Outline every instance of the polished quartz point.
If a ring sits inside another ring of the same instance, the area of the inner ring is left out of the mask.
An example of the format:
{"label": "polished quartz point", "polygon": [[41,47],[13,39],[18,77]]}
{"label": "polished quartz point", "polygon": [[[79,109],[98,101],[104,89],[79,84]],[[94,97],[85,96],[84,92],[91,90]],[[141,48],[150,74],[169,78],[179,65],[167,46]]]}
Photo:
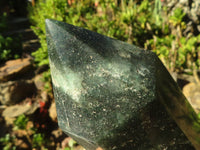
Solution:
{"label": "polished quartz point", "polygon": [[[47,40],[49,57],[52,80],[58,118],[59,127],[67,134],[88,150],[94,150],[98,147],[102,147],[105,150],[119,150],[144,149],[153,148],[155,144],[151,139],[149,131],[151,131],[154,125],[159,124],[160,120],[165,124],[171,123],[176,126],[173,121],[168,115],[164,115],[166,109],[193,144],[195,132],[192,132],[188,137],[186,128],[191,127],[192,123],[187,121],[187,114],[195,115],[193,110],[168,72],[154,53],[150,51],[146,51],[134,46],[121,41],[110,38],[88,30],[61,22],[47,19],[46,24]],[[170,137],[179,138],[180,134],[174,136],[172,132]],[[179,134],[183,133],[176,127],[174,127]],[[156,135],[161,139],[167,135]]]}

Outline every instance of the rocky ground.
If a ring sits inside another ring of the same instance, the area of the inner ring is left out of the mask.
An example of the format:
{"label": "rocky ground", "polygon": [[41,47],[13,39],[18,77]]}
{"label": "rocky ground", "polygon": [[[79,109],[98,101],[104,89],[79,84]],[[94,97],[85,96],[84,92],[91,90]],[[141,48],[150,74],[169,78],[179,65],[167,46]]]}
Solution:
{"label": "rocky ground", "polygon": [[[45,83],[43,79],[43,72],[47,70],[47,66],[43,66],[38,68],[35,67],[33,61],[31,54],[33,51],[37,50],[40,45],[38,40],[31,29],[28,19],[25,17],[18,17],[12,18],[12,16],[9,20],[9,32],[4,33],[5,35],[10,36],[14,36],[21,35],[22,39],[23,47],[23,51],[22,58],[14,60],[10,60],[0,65],[0,124],[1,128],[0,137],[4,137],[8,132],[12,136],[18,137],[12,141],[13,145],[17,146],[17,149],[31,149],[30,141],[27,140],[27,136],[32,137],[34,133],[31,133],[30,130],[33,127],[43,134],[48,138],[50,143],[43,145],[48,145],[48,149],[63,149],[69,146],[68,144],[72,139],[68,137],[58,128],[56,111],[55,104],[52,94],[49,90],[51,90],[51,86],[46,87]],[[13,130],[14,126],[14,120],[22,114],[24,114],[30,118],[26,126],[26,129],[20,130]],[[79,146],[74,148],[81,150],[83,148]],[[0,145],[1,149],[3,145]]]}

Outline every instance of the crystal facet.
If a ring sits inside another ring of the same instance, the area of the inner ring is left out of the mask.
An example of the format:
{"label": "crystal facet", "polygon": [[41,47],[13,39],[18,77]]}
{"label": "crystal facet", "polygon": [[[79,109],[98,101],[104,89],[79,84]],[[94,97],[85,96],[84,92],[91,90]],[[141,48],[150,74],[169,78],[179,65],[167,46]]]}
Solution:
{"label": "crystal facet", "polygon": [[146,149],[150,144],[145,145],[144,142],[148,141],[146,133],[147,129],[145,126],[151,119],[152,108],[157,109],[152,111],[160,111],[160,106],[151,106],[158,103],[158,99],[163,103],[169,113],[173,115],[177,123],[186,134],[185,129],[180,123],[186,122],[183,118],[180,122],[176,119],[185,113],[180,112],[177,103],[183,105],[183,111],[190,114],[194,112],[190,105],[185,106],[187,101],[165,68],[157,57],[153,52],[143,50],[135,46],[99,34],[88,30],[61,22],[47,19],[46,24],[48,51],[55,99],[58,117],[58,122],[61,129],[88,150],[94,150],[99,146],[106,150],[117,149],[132,149],[137,148],[142,149]]}

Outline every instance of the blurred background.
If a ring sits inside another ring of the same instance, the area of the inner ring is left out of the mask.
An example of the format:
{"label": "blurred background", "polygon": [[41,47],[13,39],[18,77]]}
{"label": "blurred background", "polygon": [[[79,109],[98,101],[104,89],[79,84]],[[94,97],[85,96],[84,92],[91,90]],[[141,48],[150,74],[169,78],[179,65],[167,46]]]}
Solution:
{"label": "blurred background", "polygon": [[45,19],[47,18],[61,21],[88,29],[128,43],[136,45],[146,50],[150,50],[156,53],[181,88],[196,112],[200,113],[200,0],[95,0],[1,0],[0,3],[0,128],[0,149],[9,150],[21,149],[28,150],[32,149],[81,150],[83,148],[65,134],[58,128],[57,121],[54,98],[53,98],[49,66],[45,30]]}

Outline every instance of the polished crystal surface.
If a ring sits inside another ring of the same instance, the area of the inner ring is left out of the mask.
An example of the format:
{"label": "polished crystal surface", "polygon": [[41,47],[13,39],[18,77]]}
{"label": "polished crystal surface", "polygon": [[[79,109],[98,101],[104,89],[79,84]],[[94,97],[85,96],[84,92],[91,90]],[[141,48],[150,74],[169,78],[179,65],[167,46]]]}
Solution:
{"label": "polished crystal surface", "polygon": [[[106,150],[122,149],[126,150],[136,148],[145,149],[151,145],[146,134],[148,128],[145,126],[151,117],[150,111],[162,111],[164,110],[151,105],[159,99],[167,109],[170,114],[172,108],[171,104],[168,109],[167,99],[170,98],[176,102],[180,97],[184,103],[186,100],[177,86],[165,68],[155,54],[150,51],[145,51],[135,46],[99,34],[88,30],[61,22],[47,19],[46,24],[48,50],[53,86],[59,125],[62,130],[74,139],[88,150],[95,150],[98,146]],[[189,112],[194,113],[190,109]],[[171,95],[168,93],[172,91]],[[177,91],[175,94],[173,90]]]}

